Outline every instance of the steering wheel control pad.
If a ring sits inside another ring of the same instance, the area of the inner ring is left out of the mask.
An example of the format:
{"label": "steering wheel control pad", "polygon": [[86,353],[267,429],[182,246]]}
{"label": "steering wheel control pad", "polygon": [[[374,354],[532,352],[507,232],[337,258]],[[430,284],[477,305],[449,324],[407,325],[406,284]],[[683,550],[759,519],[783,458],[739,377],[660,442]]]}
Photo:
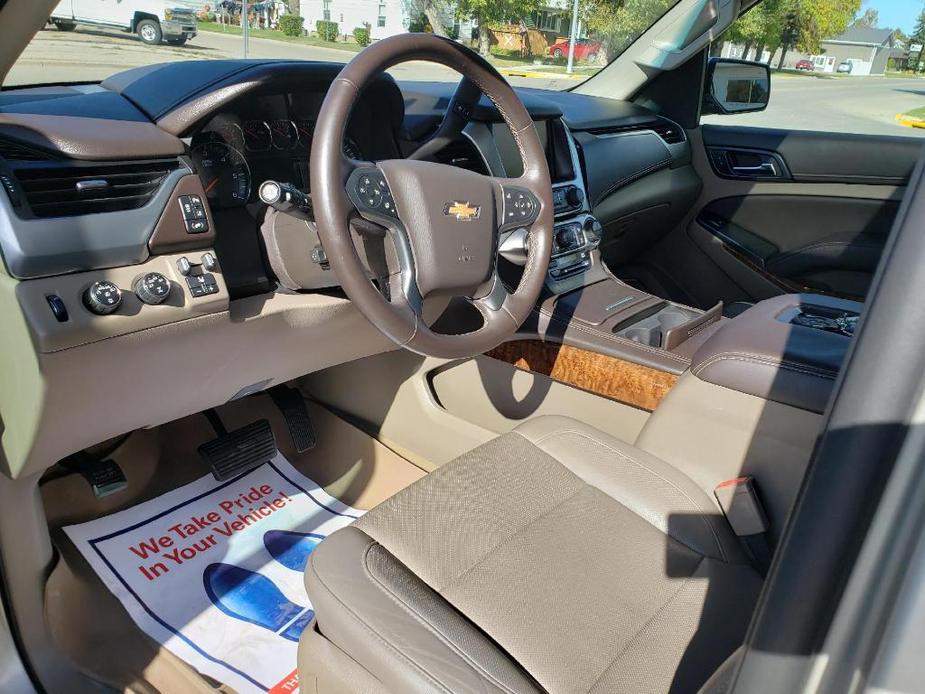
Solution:
{"label": "steering wheel control pad", "polygon": [[373,221],[379,221],[388,224],[390,220],[398,220],[394,199],[384,176],[378,168],[369,167],[355,169],[348,180],[347,189],[349,198],[361,215]]}
{"label": "steering wheel control pad", "polygon": [[382,174],[388,182],[387,188],[394,197],[400,221],[407,235],[414,259],[416,283],[422,297],[436,292],[453,293],[457,295],[470,294],[489,279],[494,268],[495,247],[497,236],[497,218],[494,187],[490,178],[469,171],[431,162],[408,160],[389,160],[378,163]]}
{"label": "steering wheel control pad", "polygon": [[511,185],[501,185],[503,189],[500,231],[504,231],[521,227],[528,227],[536,220],[539,213],[540,204],[535,195],[527,189]]}

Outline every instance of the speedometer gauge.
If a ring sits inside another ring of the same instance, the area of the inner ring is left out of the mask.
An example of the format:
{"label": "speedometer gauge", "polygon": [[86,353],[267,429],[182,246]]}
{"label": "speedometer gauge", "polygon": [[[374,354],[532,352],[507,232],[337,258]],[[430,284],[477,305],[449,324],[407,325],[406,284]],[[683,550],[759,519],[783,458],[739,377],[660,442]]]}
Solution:
{"label": "speedometer gauge", "polygon": [[201,144],[190,150],[192,158],[210,204],[219,208],[245,204],[250,197],[251,183],[250,169],[244,156],[236,149],[222,142],[213,141]]}

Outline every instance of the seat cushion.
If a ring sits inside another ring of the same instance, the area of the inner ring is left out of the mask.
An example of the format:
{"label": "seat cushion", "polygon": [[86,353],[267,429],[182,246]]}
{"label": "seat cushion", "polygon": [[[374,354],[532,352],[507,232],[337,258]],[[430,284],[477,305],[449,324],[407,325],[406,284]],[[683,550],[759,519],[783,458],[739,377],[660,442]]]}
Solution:
{"label": "seat cushion", "polygon": [[[449,463],[370,511],[352,527],[334,533],[315,550],[306,573],[306,585],[317,614],[317,628],[304,638],[325,638],[368,671],[390,691],[456,691],[641,692],[695,691],[740,644],[762,581],[746,562],[715,503],[683,474],[658,459],[576,421],[543,416]],[[319,662],[302,662],[303,677],[325,667]]]}

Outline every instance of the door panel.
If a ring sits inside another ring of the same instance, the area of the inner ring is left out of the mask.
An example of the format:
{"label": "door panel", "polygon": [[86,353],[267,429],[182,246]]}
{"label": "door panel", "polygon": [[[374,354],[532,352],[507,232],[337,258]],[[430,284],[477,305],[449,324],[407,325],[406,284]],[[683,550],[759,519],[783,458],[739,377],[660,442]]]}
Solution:
{"label": "door panel", "polygon": [[861,297],[865,296],[899,206],[897,201],[856,198],[759,194],[722,198],[709,203],[699,214],[700,224],[710,230],[714,230],[731,246],[769,274],[798,289],[808,289],[847,296]]}
{"label": "door panel", "polygon": [[777,153],[785,161],[793,181],[809,183],[830,182],[905,185],[908,181],[922,146],[922,139],[890,136],[875,136],[807,131],[789,131],[780,129],[717,125],[711,124],[701,126],[703,142],[708,148],[725,147],[754,149]]}
{"label": "door panel", "polygon": [[[704,183],[703,192],[686,220],[647,255],[644,262],[680,289],[682,297],[670,297],[704,307],[716,302],[755,301],[780,293],[808,290],[864,300],[895,218],[911,172],[922,149],[922,139],[794,131],[734,126],[711,125],[689,132],[693,164]],[[734,158],[729,161],[743,166],[774,162],[774,176],[767,167],[735,173],[714,155],[718,149],[761,153],[756,159]]]}

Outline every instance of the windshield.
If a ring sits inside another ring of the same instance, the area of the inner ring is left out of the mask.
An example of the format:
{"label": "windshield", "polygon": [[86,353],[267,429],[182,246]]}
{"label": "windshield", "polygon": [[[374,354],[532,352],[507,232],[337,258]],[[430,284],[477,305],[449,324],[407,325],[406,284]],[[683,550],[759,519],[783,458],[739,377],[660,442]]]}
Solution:
{"label": "windshield", "polygon": [[[241,58],[301,59],[345,62],[370,42],[405,32],[420,31],[437,33],[464,43],[483,54],[511,83],[547,89],[567,89],[587,79],[611,62],[679,0],[364,0],[272,0],[265,2],[170,0],[61,0],[44,28],[35,35],[4,81],[3,86],[100,81],[126,69],[170,61]],[[402,65],[390,71],[399,80],[458,81],[458,73],[431,63],[416,62]]]}

